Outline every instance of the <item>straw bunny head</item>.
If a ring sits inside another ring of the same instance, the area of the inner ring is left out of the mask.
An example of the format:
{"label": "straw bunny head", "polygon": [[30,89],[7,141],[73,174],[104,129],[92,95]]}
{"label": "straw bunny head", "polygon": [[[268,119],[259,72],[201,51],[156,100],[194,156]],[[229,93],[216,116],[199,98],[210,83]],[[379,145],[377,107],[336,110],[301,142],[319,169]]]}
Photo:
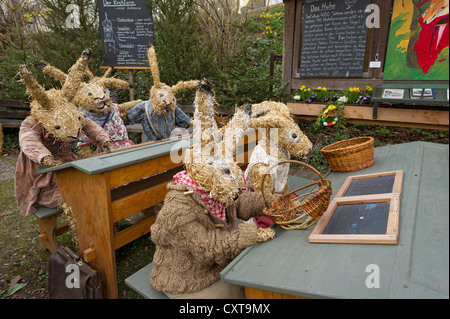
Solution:
{"label": "straw bunny head", "polygon": [[32,98],[30,116],[43,126],[49,134],[62,141],[73,141],[81,134],[83,116],[82,112],[78,109],[74,103],[74,98],[82,80],[85,69],[89,62],[92,51],[86,48],[76,63],[70,68],[65,82],[60,90],[55,89],[51,89],[47,91],[40,85],[36,82],[31,73],[24,64],[19,67],[19,73],[21,80],[27,87],[27,92]]}
{"label": "straw bunny head", "polygon": [[[185,159],[186,167],[189,176],[206,191],[209,192],[211,197],[227,206],[231,205],[235,199],[245,188],[245,183],[241,169],[231,156],[225,156],[225,141],[214,120],[214,92],[211,85],[208,81],[202,80],[198,86],[195,102],[194,125],[194,145],[186,151]],[[201,134],[206,131],[208,134]]]}
{"label": "straw bunny head", "polygon": [[[310,152],[312,145],[311,141],[308,138],[301,130],[291,117],[289,108],[285,104],[277,102],[267,101],[252,106],[252,113],[249,126],[254,129],[267,129],[265,136],[261,137],[268,147],[269,142],[275,145],[280,149],[289,152],[289,154],[298,157],[303,156]],[[278,139],[273,142],[270,138],[271,134],[270,129],[274,128],[278,130]]]}
{"label": "straw bunny head", "polygon": [[160,81],[160,76],[158,64],[155,50],[153,46],[150,46],[147,51],[150,69],[152,74],[154,83],[150,91],[150,96],[151,104],[154,110],[157,115],[163,115],[169,113],[174,113],[176,104],[176,99],[175,94],[179,91],[187,89],[192,89],[197,87],[199,81],[180,81],[175,85],[171,87],[164,83]]}
{"label": "straw bunny head", "polygon": [[91,80],[86,84],[83,84],[75,98],[75,103],[89,112],[96,113],[102,113],[107,114],[110,110],[112,100],[107,89],[108,87],[112,87],[122,89],[129,89],[129,83],[123,80],[108,77],[112,70],[110,67],[104,74],[103,77],[97,77],[86,67],[86,73]]}
{"label": "straw bunny head", "polygon": [[[97,77],[86,67],[85,73],[90,79],[88,83],[82,82],[74,98],[74,103],[89,112],[96,113],[102,113],[107,114],[110,109],[112,101],[107,88],[109,87],[113,87],[121,89],[129,89],[129,83],[123,80],[108,77],[113,69],[111,68],[107,69],[102,77]],[[67,76],[65,73],[55,67],[44,61],[40,61],[33,64],[45,73],[52,76],[60,81],[60,82],[65,83]]]}

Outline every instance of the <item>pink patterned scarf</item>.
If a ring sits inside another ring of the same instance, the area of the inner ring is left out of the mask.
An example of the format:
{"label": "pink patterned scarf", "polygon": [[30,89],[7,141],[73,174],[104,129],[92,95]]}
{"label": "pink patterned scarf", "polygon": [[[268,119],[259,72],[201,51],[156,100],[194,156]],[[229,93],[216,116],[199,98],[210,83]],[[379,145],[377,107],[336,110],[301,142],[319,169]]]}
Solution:
{"label": "pink patterned scarf", "polygon": [[214,215],[224,221],[226,221],[226,214],[225,207],[222,203],[217,201],[210,197],[210,193],[204,190],[191,178],[187,175],[187,171],[182,171],[177,173],[174,177],[175,182],[180,185],[184,185],[194,189],[201,197],[205,203],[208,208],[212,211]]}

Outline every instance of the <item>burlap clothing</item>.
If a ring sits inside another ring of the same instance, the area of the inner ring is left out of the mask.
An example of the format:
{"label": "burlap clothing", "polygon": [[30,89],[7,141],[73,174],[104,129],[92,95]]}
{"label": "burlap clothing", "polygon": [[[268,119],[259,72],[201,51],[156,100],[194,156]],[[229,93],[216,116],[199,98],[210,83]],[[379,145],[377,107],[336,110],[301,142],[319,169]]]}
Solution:
{"label": "burlap clothing", "polygon": [[157,289],[164,292],[175,294],[189,293],[199,291],[211,285],[220,279],[220,272],[247,247],[257,242],[257,227],[253,224],[240,224],[236,227],[237,218],[247,220],[255,216],[260,216],[264,207],[264,202],[260,193],[244,193],[230,206],[226,210],[227,222],[215,216],[206,206],[199,194],[195,192],[189,195],[183,194],[193,189],[187,186],[171,183],[167,186],[169,191],[165,199],[164,206],[158,214],[156,221],[151,228],[151,237],[156,246],[156,250],[153,260],[154,266],[150,277],[152,285]]}

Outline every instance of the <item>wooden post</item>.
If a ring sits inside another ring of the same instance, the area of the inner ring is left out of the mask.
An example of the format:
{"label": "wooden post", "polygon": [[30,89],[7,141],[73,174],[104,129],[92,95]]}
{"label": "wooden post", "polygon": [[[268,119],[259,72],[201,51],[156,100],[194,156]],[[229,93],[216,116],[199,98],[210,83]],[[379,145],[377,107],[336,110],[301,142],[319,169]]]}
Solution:
{"label": "wooden post", "polygon": [[[274,66],[275,54],[272,52],[271,51],[270,58],[270,65],[269,74],[270,78],[273,79],[274,73]],[[273,84],[270,84],[269,88],[269,92],[273,92]]]}
{"label": "wooden post", "polygon": [[130,90],[129,88],[130,95],[130,101],[131,101],[135,100],[134,87],[134,74],[132,69],[129,69],[128,71],[129,77]]}

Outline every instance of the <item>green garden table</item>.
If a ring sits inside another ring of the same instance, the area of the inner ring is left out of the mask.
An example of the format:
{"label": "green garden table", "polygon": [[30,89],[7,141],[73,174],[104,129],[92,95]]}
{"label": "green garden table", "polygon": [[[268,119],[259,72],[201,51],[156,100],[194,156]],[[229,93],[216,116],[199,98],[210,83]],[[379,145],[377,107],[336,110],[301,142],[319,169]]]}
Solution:
{"label": "green garden table", "polygon": [[[397,298],[449,298],[449,145],[444,145],[420,142],[375,147],[375,163],[370,167],[356,172],[342,173],[331,172],[326,178],[333,182],[333,195],[340,189],[347,177],[351,176],[398,170],[404,170],[403,185],[400,206],[399,240],[398,245],[309,243],[308,238],[314,226],[307,230],[286,230],[276,227],[276,236],[274,240],[249,247],[221,272],[221,280],[246,287],[247,298],[352,298],[356,299]],[[302,178],[290,176],[290,189],[307,182]],[[373,281],[376,275],[378,281]]]}

